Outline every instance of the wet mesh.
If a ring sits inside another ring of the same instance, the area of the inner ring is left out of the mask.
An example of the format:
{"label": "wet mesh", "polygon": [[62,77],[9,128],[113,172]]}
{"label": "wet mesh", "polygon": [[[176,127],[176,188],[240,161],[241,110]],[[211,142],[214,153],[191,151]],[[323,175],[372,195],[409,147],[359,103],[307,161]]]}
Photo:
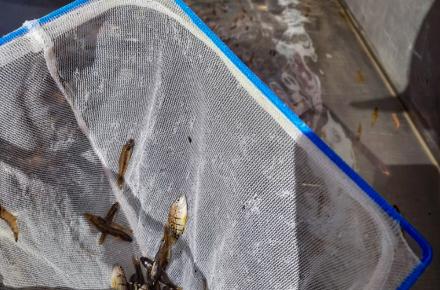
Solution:
{"label": "wet mesh", "polygon": [[[173,250],[173,259],[168,271],[171,278],[185,289],[233,289],[395,289],[420,261],[402,237],[400,227],[392,220],[334,164],[251,83],[173,1],[104,1],[90,2],[42,26],[30,22],[31,32],[0,47],[0,204],[17,215],[21,235],[16,243],[7,224],[0,220],[0,281],[9,289],[28,287],[67,287],[77,289],[109,289],[112,266],[117,262],[132,274],[131,255],[144,255],[153,257],[158,247],[170,203],[185,193],[189,207],[189,220],[187,229]],[[103,216],[116,200],[122,205],[114,221],[130,226],[134,233],[133,244],[109,237],[102,247],[97,244],[99,232],[84,219],[84,213],[89,212]],[[126,174],[126,185],[121,191],[115,186],[121,148],[131,137],[135,140],[134,152]]]}

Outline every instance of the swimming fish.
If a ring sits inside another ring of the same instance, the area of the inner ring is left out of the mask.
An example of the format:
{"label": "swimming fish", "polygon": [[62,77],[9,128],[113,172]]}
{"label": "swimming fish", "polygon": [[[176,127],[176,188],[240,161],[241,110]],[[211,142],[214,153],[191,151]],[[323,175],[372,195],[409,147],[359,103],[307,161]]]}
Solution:
{"label": "swimming fish", "polygon": [[112,289],[119,290],[129,290],[129,286],[126,278],[125,273],[122,267],[118,265],[115,265],[113,268],[112,272],[111,281],[111,285]]}
{"label": "swimming fish", "polygon": [[119,160],[119,168],[117,182],[117,183],[120,189],[123,185],[125,181],[124,182],[124,178],[128,165],[128,164],[132,155],[133,150],[134,146],[134,141],[133,139],[129,139],[122,149]]}
{"label": "swimming fish", "polygon": [[[112,223],[117,211],[119,208],[119,203],[115,202],[112,206],[104,219],[105,219],[106,223],[110,224]],[[100,237],[99,240],[99,245],[102,245],[104,242],[107,236],[107,234],[103,232]]]}
{"label": "swimming fish", "polygon": [[0,218],[4,220],[8,225],[12,231],[13,232],[15,241],[17,242],[18,240],[19,231],[17,223],[17,218],[3,207],[0,204]]}

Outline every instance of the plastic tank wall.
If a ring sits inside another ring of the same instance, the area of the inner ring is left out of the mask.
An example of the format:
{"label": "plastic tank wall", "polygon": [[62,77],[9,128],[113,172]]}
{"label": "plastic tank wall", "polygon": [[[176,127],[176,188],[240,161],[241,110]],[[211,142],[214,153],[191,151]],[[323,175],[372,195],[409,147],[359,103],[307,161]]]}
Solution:
{"label": "plastic tank wall", "polygon": [[346,5],[360,25],[365,35],[406,105],[417,120],[419,127],[423,132],[431,148],[433,148],[438,158],[438,149],[440,142],[440,39],[440,1],[432,0],[344,0]]}

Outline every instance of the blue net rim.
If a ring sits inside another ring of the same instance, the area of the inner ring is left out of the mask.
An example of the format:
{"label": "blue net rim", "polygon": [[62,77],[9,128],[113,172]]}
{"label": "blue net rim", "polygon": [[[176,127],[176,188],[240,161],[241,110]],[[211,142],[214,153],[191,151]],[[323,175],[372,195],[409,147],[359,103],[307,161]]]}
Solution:
{"label": "blue net rim", "polygon": [[[183,0],[174,0],[177,5],[181,8],[197,27],[205,33],[213,42],[229,59],[263,94],[269,100],[310,140],[314,144],[341,170],[378,205],[408,233],[416,242],[422,251],[422,258],[418,264],[404,280],[398,289],[408,289],[413,285],[426,269],[432,260],[433,251],[431,246],[425,238],[376,191],[361,177],[349,166],[292,111],[282,100],[238,58],[230,49],[187,5]],[[37,20],[40,25],[43,25],[91,1],[92,0],[77,0],[69,4],[60,8]],[[14,39],[24,35],[30,30],[26,27],[22,27],[0,38],[0,46],[6,44]]]}

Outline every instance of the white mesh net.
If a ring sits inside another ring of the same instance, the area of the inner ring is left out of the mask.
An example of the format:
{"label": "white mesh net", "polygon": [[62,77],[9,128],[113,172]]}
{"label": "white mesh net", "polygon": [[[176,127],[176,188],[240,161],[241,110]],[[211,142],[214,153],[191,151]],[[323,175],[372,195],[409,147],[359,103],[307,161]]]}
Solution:
{"label": "white mesh net", "polygon": [[[64,287],[76,289],[109,289],[112,266],[118,262],[132,274],[131,255],[154,256],[159,244],[169,205],[177,197],[185,193],[189,207],[188,228],[176,245],[168,272],[171,278],[185,289],[202,289],[205,281],[210,289],[390,289],[398,286],[419,261],[402,237],[399,226],[391,219],[276,108],[234,65],[173,1],[105,1],[89,2],[40,27],[34,23],[29,24],[30,32],[0,47],[0,204],[17,216],[20,230],[20,238],[16,243],[7,224],[0,220],[0,279],[6,289],[29,287]],[[86,211],[103,216],[116,200],[122,205],[116,218],[118,223],[131,226],[135,241],[129,243],[109,237],[101,247],[97,243],[99,233],[83,218]],[[115,185],[120,150],[130,137],[135,140],[134,152],[126,174],[126,185],[122,191]]]}

